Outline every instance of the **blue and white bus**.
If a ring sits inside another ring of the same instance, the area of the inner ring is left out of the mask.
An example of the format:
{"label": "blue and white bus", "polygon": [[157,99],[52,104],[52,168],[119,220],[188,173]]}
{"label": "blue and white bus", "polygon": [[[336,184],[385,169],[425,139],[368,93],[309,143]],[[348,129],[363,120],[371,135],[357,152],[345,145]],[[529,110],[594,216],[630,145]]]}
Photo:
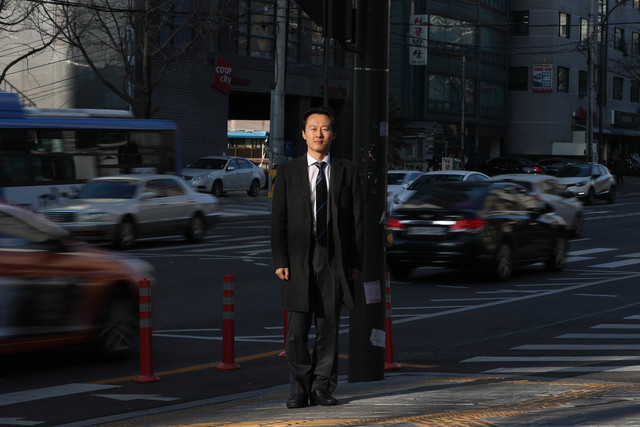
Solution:
{"label": "blue and white bus", "polygon": [[56,202],[75,193],[86,180],[96,177],[126,173],[161,173],[180,174],[181,164],[178,126],[171,121],[135,119],[128,111],[118,110],[23,108],[17,95],[12,93],[0,93],[0,200],[24,206],[34,210]]}

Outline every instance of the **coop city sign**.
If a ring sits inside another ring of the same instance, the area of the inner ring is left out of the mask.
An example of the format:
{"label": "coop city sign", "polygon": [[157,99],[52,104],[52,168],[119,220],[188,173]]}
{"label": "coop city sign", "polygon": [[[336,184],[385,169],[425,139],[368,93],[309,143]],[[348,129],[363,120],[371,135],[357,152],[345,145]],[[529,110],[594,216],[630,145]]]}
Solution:
{"label": "coop city sign", "polygon": [[214,75],[213,86],[215,87],[224,93],[229,94],[232,77],[233,66],[231,63],[220,56],[217,56],[214,71]]}

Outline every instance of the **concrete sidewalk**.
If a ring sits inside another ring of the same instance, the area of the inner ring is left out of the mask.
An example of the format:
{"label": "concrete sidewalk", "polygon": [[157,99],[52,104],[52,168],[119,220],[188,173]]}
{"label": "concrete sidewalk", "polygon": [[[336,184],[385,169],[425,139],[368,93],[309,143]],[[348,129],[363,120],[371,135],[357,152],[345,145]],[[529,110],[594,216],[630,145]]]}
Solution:
{"label": "concrete sidewalk", "polygon": [[176,405],[136,414],[129,414],[119,422],[113,419],[105,426],[136,426],[140,427],[177,426],[270,426],[419,426],[521,426],[525,425],[548,426],[603,426],[640,425],[640,385],[633,383],[620,383],[528,377],[514,377],[460,374],[403,372],[399,370],[387,373],[382,381],[350,383],[342,380],[334,394],[339,400],[338,406],[326,407],[317,406],[297,409],[286,409],[288,385],[181,405]]}

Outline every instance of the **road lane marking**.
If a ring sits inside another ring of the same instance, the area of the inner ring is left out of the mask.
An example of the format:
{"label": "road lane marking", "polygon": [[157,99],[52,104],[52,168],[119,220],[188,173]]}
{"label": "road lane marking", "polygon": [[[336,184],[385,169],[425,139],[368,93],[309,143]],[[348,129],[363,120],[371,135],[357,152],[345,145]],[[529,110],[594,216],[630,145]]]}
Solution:
{"label": "road lane marking", "polygon": [[569,251],[568,254],[570,257],[575,256],[580,256],[599,253],[614,251],[619,250],[616,248],[592,248],[588,249],[573,251]]}
{"label": "road lane marking", "polygon": [[119,386],[90,384],[71,383],[71,384],[35,389],[0,394],[0,406],[5,406],[50,398],[103,390],[120,387]]}
{"label": "road lane marking", "polygon": [[569,338],[574,339],[572,338],[585,339],[640,339],[640,334],[600,334],[576,333],[574,334],[567,334],[561,335],[555,338]]}

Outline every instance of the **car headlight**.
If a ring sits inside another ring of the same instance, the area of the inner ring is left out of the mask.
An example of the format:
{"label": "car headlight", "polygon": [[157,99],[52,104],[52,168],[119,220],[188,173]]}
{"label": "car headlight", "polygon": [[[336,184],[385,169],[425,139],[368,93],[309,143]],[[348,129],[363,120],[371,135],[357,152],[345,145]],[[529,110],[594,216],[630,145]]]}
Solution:
{"label": "car headlight", "polygon": [[112,215],[107,212],[93,212],[79,212],[77,215],[77,222],[110,222],[112,219]]}
{"label": "car headlight", "polygon": [[207,180],[209,177],[209,175],[205,174],[204,175],[200,175],[193,177],[192,182],[197,183],[197,182],[201,182]]}

